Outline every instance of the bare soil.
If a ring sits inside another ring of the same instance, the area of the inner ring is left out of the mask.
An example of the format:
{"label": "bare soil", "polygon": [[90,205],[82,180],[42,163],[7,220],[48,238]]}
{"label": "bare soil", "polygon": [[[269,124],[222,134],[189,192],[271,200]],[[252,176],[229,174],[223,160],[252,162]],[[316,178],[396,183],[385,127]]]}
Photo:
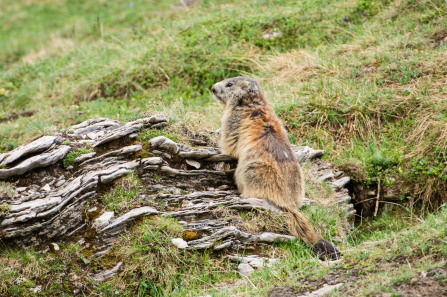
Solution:
{"label": "bare soil", "polygon": [[402,296],[418,296],[422,297],[447,296],[447,263],[443,266],[438,268],[434,268],[427,271],[428,272],[423,272],[416,276],[409,279],[409,281],[400,283],[395,286],[395,291],[402,294]]}
{"label": "bare soil", "polygon": [[[401,265],[400,256],[391,263],[382,265],[382,269],[370,272],[360,268],[350,268],[346,269],[340,267],[336,268],[324,278],[319,279],[310,277],[300,281],[296,286],[290,286],[274,288],[270,293],[268,297],[284,297],[288,296],[293,297],[306,295],[321,288],[325,285],[334,285],[340,283],[344,284],[340,291],[341,296],[362,296],[361,292],[353,292],[351,284],[360,283],[375,274],[385,271],[391,271]],[[379,293],[371,296],[383,297],[402,296],[420,296],[422,297],[447,296],[447,264],[444,264],[442,267],[430,269],[417,275],[412,277],[407,281],[398,283],[390,288],[394,293]],[[343,267],[350,267],[350,264]]]}
{"label": "bare soil", "polygon": [[24,111],[26,112],[16,113],[14,112],[5,117],[0,118],[0,123],[10,121],[10,120],[14,120],[20,117],[29,117],[33,115],[34,115],[35,112],[33,111]]}

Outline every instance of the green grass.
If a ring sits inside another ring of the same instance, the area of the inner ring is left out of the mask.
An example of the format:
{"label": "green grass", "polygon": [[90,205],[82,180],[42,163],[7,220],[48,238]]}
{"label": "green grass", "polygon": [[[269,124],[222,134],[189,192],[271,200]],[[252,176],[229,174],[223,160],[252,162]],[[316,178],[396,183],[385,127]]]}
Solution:
{"label": "green grass", "polygon": [[[345,257],[342,262],[330,265],[321,262],[302,241],[275,244],[262,250],[263,255],[281,259],[281,263],[255,271],[248,279],[237,274],[237,266],[221,255],[208,251],[201,252],[180,250],[172,245],[171,239],[183,236],[182,227],[175,219],[160,216],[142,220],[128,232],[122,234],[122,240],[102,259],[92,258],[88,250],[76,244],[66,245],[59,243],[62,250],[43,253],[37,249],[10,248],[0,251],[0,292],[7,296],[31,296],[28,286],[42,285],[45,293],[58,295],[78,293],[129,296],[188,296],[195,295],[230,296],[265,296],[273,287],[289,285],[306,290],[318,289],[310,282],[324,284],[329,274],[338,275],[340,283],[352,276],[359,276],[341,293],[334,292],[334,296],[343,296],[349,292],[366,296],[383,292],[397,292],[396,285],[405,282],[419,273],[441,265],[438,259],[447,257],[447,248],[445,224],[447,217],[447,208],[445,207],[420,219],[411,213],[403,212],[381,216],[376,220],[367,220],[343,242],[338,243]],[[307,213],[314,225],[327,224],[324,228],[332,229],[334,213],[330,214],[326,208],[313,206]],[[118,261],[125,261],[124,271],[102,283],[91,282],[88,275],[114,267]],[[64,275],[77,275],[78,285]],[[17,284],[16,280],[20,276],[28,282]],[[326,238],[334,235],[327,233]],[[401,265],[402,261],[409,264]],[[328,213],[323,215],[318,212]]]}
{"label": "green grass", "polygon": [[[146,142],[155,137],[162,136],[164,136],[176,142],[178,142],[180,138],[178,134],[172,133],[168,132],[170,131],[165,131],[166,127],[161,129],[146,129],[140,132],[137,138],[141,141]],[[169,128],[170,127],[166,128],[169,129]]]}
{"label": "green grass", "polygon": [[66,168],[74,164],[76,160],[76,158],[84,154],[86,154],[94,152],[94,149],[85,147],[81,147],[73,151],[70,151],[65,157],[63,161],[63,164],[65,168]]}
{"label": "green grass", "polygon": [[[359,164],[367,174],[364,183],[376,183],[400,189],[402,198],[421,199],[434,207],[444,200],[442,193],[446,190],[445,131],[447,113],[443,98],[447,95],[444,84],[446,52],[444,25],[447,11],[445,1],[404,0],[358,1],[297,1],[285,0],[270,2],[249,0],[241,2],[202,1],[192,8],[171,8],[172,2],[119,1],[114,3],[79,1],[61,5],[50,1],[44,3],[17,1],[2,10],[2,25],[5,30],[0,42],[10,45],[0,56],[3,70],[0,74],[0,118],[12,118],[0,123],[0,151],[10,150],[30,138],[55,131],[91,117],[103,116],[125,121],[142,116],[143,111],[165,113],[170,120],[173,133],[178,135],[187,130],[218,129],[220,110],[209,92],[211,85],[226,77],[245,74],[258,78],[285,124],[292,141],[327,150],[329,158],[342,166],[350,161]],[[31,117],[22,116],[25,112],[33,112]]]}
{"label": "green grass", "polygon": [[107,209],[115,212],[116,213],[120,213],[128,211],[132,208],[139,203],[139,194],[144,188],[144,186],[137,177],[135,173],[132,173],[127,176],[119,180],[102,198],[102,202]]}
{"label": "green grass", "polygon": [[[200,1],[192,8],[171,8],[176,1],[69,1],[65,2],[20,0],[4,4],[0,13],[1,37],[0,70],[0,152],[8,151],[37,136],[54,132],[93,117],[106,117],[126,121],[154,113],[162,113],[168,116],[171,125],[162,130],[143,131],[138,139],[144,142],[160,134],[183,142],[191,131],[215,130],[219,128],[221,111],[209,91],[212,84],[224,78],[241,74],[257,78],[283,121],[293,143],[326,150],[328,159],[350,174],[358,183],[395,190],[395,198],[410,206],[399,212],[380,215],[376,220],[363,220],[352,233],[344,234],[340,228],[339,210],[312,206],[304,210],[316,228],[325,231],[325,237],[339,242],[346,256],[345,270],[354,273],[350,266],[371,276],[356,283],[349,290],[366,295],[386,291],[394,293],[394,285],[407,279],[419,271],[437,265],[431,255],[446,255],[445,235],[446,207],[431,216],[424,213],[427,208],[433,210],[446,201],[447,182],[446,139],[447,112],[445,79],[447,55],[447,4],[444,0],[310,1],[277,0],[273,1]],[[168,237],[179,236],[175,221],[161,219],[144,223],[125,237],[114,254],[128,260],[127,272],[103,284],[88,284],[79,290],[113,296],[118,291],[131,295],[163,295],[264,296],[276,284],[297,284],[307,277],[323,278],[331,270],[320,263],[300,241],[274,247],[263,252],[284,259],[281,265],[255,272],[247,285],[228,287],[240,279],[231,263],[216,259],[209,253],[184,253],[169,248]],[[71,273],[91,272],[114,265],[116,259],[93,261],[73,246],[63,246],[61,254],[42,254],[34,249],[2,251],[0,293],[18,296],[30,293],[26,285],[13,282],[20,275],[25,275],[32,283],[45,285],[48,294],[73,294],[74,290],[64,278]],[[141,185],[130,175],[103,196],[106,208],[121,213],[140,203],[138,196]],[[243,218],[249,227],[279,230],[277,224],[269,224],[266,218],[250,213]],[[307,180],[307,195],[315,197],[332,195],[327,185]],[[413,268],[403,267],[389,272],[382,269],[400,255],[408,258]],[[155,255],[169,263],[167,272],[155,264]],[[64,163],[71,164],[77,155],[70,153]],[[412,258],[412,254],[429,256],[423,261]],[[0,184],[0,190],[9,195],[7,184]],[[360,267],[356,261],[367,263]]]}
{"label": "green grass", "polygon": [[9,197],[7,196],[11,197],[14,196],[15,193],[13,185],[7,182],[0,181],[0,197],[4,196]]}

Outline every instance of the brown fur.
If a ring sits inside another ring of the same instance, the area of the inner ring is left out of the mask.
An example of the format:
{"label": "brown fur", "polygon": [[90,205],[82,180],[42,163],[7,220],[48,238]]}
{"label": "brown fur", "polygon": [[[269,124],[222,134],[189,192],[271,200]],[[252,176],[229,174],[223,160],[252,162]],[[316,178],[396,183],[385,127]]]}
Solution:
{"label": "brown fur", "polygon": [[289,214],[289,228],[292,234],[302,239],[319,253],[329,255],[333,258],[338,258],[339,252],[329,243],[316,234],[309,221],[298,211],[304,196],[304,180],[302,171],[290,147],[287,135],[269,102],[264,97],[256,81],[243,77],[238,77],[225,80],[214,85],[212,89],[215,96],[221,103],[224,108],[222,122],[220,145],[224,153],[239,159],[235,174],[235,181],[242,197],[260,198],[269,200],[282,208]]}

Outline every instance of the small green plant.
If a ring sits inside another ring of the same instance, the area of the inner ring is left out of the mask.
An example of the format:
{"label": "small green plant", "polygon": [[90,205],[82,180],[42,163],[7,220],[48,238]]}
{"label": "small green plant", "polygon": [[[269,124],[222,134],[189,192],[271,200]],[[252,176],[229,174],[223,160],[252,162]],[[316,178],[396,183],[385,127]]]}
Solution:
{"label": "small green plant", "polygon": [[140,132],[138,137],[141,141],[145,142],[155,137],[162,136],[169,138],[174,141],[177,142],[179,141],[179,136],[175,134],[171,133],[169,133],[161,129],[147,129]]}
{"label": "small green plant", "polygon": [[133,231],[131,235],[127,235],[120,244],[116,246],[115,255],[122,257],[132,265],[127,265],[124,274],[142,276],[137,282],[132,282],[127,286],[129,291],[136,292],[141,295],[148,294],[152,296],[179,296],[196,293],[198,286],[205,284],[213,284],[228,280],[234,280],[237,276],[228,260],[222,257],[213,257],[210,251],[191,251],[181,250],[172,244],[172,238],[182,237],[184,227],[174,218],[160,216],[144,219]]}
{"label": "small green plant", "polygon": [[94,152],[94,149],[90,148],[83,147],[81,148],[80,148],[75,151],[70,151],[66,156],[63,161],[63,164],[65,168],[67,168],[75,163],[76,158],[80,156],[81,155],[90,153]]}
{"label": "small green plant", "polygon": [[13,197],[15,193],[14,188],[10,183],[6,182],[0,181],[0,198],[3,196]]}
{"label": "small green plant", "polygon": [[10,205],[5,202],[6,203],[1,204],[0,207],[0,217],[8,215],[10,210],[11,210],[11,205]]}
{"label": "small green plant", "polygon": [[127,176],[119,180],[112,189],[103,196],[102,201],[107,209],[111,210],[117,213],[130,210],[134,204],[138,202],[138,195],[140,191],[144,188],[142,184],[134,172]]}

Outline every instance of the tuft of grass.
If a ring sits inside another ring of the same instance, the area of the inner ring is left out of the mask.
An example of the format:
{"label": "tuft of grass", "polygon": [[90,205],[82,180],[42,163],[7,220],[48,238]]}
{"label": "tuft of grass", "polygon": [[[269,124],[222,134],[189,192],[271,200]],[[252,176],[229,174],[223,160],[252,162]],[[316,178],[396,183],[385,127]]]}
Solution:
{"label": "tuft of grass", "polygon": [[288,233],[287,225],[286,216],[276,213],[272,211],[264,210],[258,210],[260,211],[244,212],[238,212],[239,216],[244,220],[243,227],[251,232],[265,232],[284,233]]}
{"label": "tuft of grass", "polygon": [[3,217],[8,215],[10,210],[11,210],[11,205],[10,205],[6,203],[2,203],[0,206],[0,217]]}
{"label": "tuft of grass", "polygon": [[[195,294],[197,288],[204,285],[211,286],[217,283],[234,278],[235,274],[228,260],[213,257],[209,251],[199,252],[180,250],[172,244],[171,239],[182,236],[182,226],[174,219],[167,217],[155,217],[146,220],[131,234],[123,238],[122,244],[117,247],[113,254],[124,258],[128,264],[121,276],[116,276],[114,290],[118,289],[126,294],[133,294],[159,296],[178,296],[186,294]],[[132,242],[131,247],[126,243]]]}
{"label": "tuft of grass", "polygon": [[144,130],[139,133],[138,138],[141,141],[146,142],[155,137],[162,136],[169,138],[174,141],[177,142],[179,141],[179,134],[177,134],[169,132],[169,130],[165,131],[166,127],[165,129],[150,129]]}
{"label": "tuft of grass", "polygon": [[1,262],[0,263],[0,293],[4,296],[31,296],[35,295],[30,289],[41,285],[48,294],[55,295],[63,295],[69,293],[73,294],[74,287],[68,285],[66,275],[67,274],[78,277],[82,274],[82,264],[81,259],[80,246],[76,244],[71,244],[67,246],[60,244],[61,250],[57,254],[49,253],[44,253],[36,249],[12,248],[2,249],[0,253]]}
{"label": "tuft of grass", "polygon": [[102,202],[108,210],[114,211],[115,213],[119,213],[128,211],[136,205],[139,202],[138,195],[144,187],[140,181],[135,173],[130,173],[125,177],[116,182],[112,189],[105,194],[102,198]]}
{"label": "tuft of grass", "polygon": [[14,196],[15,194],[14,188],[11,183],[0,181],[0,198],[6,197],[10,197],[10,198]]}
{"label": "tuft of grass", "polygon": [[86,154],[94,152],[94,149],[85,147],[81,147],[73,151],[73,150],[68,153],[65,157],[63,161],[63,164],[65,168],[67,168],[75,163],[76,158],[84,154]]}

